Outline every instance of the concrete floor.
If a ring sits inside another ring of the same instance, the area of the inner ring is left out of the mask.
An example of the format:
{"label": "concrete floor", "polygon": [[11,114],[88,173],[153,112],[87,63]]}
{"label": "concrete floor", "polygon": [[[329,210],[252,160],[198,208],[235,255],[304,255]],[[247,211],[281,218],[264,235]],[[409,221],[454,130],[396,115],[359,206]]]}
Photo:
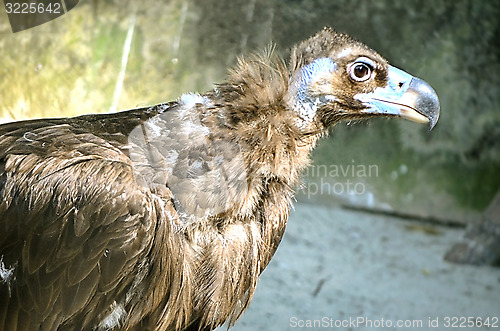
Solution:
{"label": "concrete floor", "polygon": [[313,205],[298,203],[291,215],[285,236],[274,258],[261,277],[253,300],[249,308],[231,330],[237,331],[306,329],[371,330],[452,330],[452,324],[489,322],[490,327],[467,327],[467,330],[500,330],[500,268],[455,265],[445,262],[442,257],[449,248],[462,237],[464,230],[430,225],[394,218]]}

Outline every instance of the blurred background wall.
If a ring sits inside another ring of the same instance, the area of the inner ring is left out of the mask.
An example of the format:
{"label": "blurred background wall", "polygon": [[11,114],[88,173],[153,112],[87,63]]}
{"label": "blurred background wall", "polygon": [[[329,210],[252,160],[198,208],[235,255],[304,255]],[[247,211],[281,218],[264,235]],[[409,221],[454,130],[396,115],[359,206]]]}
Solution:
{"label": "blurred background wall", "polygon": [[[441,0],[375,1],[349,0],[188,0],[154,1],[82,0],[74,9],[62,17],[26,31],[12,33],[5,11],[0,11],[0,114],[3,121],[36,117],[53,117],[119,110],[169,101],[188,91],[204,92],[223,80],[227,71],[239,55],[264,49],[272,42],[277,45],[276,52],[286,58],[292,45],[308,37],[326,25],[351,35],[375,49],[394,65],[429,82],[438,93],[441,103],[441,118],[432,133],[424,126],[402,120],[384,119],[337,125],[328,139],[323,140],[313,155],[314,162],[299,190],[299,199],[306,198],[313,203],[346,205],[395,212],[447,221],[464,222],[476,219],[500,187],[500,1]],[[122,63],[123,54],[128,61],[125,68]]]}

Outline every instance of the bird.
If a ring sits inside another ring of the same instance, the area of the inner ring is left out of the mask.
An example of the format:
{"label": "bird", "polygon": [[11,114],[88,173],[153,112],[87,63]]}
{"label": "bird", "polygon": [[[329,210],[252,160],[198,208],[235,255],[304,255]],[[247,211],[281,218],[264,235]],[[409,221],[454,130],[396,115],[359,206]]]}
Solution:
{"label": "bird", "polygon": [[6,123],[0,126],[0,329],[5,331],[44,330],[212,330],[224,324],[232,326],[249,304],[255,291],[259,276],[269,263],[283,236],[300,176],[311,162],[311,153],[320,138],[338,122],[379,117],[400,117],[434,127],[441,111],[437,94],[428,83],[388,64],[387,60],[364,44],[329,27],[325,28],[291,48],[289,61],[282,59],[271,50],[239,58],[224,81],[205,93],[185,93],[174,101],[113,113],[89,114],[66,118],[45,118]]}

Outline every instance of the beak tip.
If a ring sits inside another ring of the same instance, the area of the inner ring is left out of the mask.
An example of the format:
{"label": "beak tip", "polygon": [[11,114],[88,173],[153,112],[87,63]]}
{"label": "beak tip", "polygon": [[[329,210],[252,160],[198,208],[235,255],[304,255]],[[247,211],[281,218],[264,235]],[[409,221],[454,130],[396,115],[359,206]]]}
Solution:
{"label": "beak tip", "polygon": [[436,93],[432,87],[426,82],[420,79],[414,77],[410,83],[409,90],[411,90],[418,96],[416,101],[415,108],[418,109],[418,112],[425,116],[429,121],[430,131],[434,128],[439,118],[440,112],[440,106],[439,99]]}
{"label": "beak tip", "polygon": [[436,125],[438,121],[439,117],[439,108],[437,111],[437,115],[434,117],[430,119],[429,124],[429,131],[431,131]]}

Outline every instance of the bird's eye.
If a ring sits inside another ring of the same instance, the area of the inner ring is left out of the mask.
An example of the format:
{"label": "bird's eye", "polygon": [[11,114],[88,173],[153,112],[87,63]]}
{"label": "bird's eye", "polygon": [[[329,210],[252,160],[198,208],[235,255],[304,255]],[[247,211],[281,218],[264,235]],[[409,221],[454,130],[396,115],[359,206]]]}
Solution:
{"label": "bird's eye", "polygon": [[350,75],[352,79],[356,81],[361,82],[368,80],[372,75],[372,71],[373,71],[372,67],[368,64],[361,62],[355,62],[350,68]]}

